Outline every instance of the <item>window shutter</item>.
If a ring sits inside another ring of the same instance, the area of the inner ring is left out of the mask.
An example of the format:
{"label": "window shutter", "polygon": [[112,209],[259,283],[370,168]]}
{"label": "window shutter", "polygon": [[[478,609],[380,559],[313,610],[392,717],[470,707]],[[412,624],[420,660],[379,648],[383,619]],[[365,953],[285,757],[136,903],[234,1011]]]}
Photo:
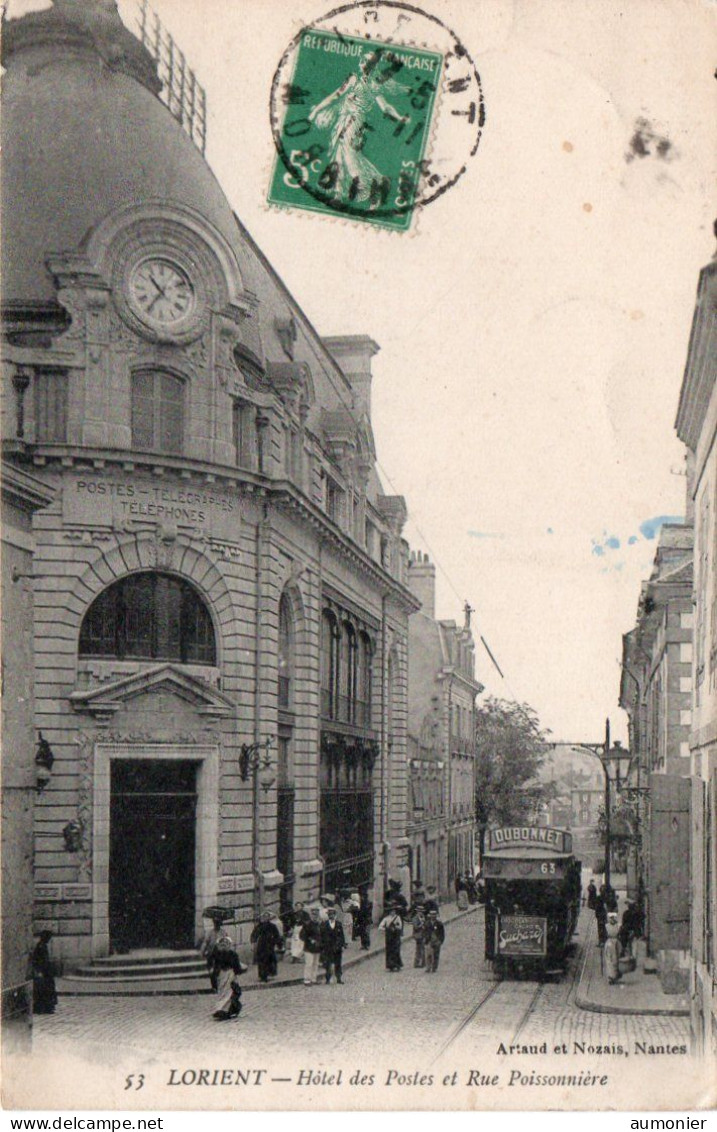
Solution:
{"label": "window shutter", "polygon": [[650,929],[651,944],[654,949],[687,949],[690,945],[690,816],[691,784],[689,778],[654,774],[650,776],[651,798],[650,863],[650,894],[651,906]]}

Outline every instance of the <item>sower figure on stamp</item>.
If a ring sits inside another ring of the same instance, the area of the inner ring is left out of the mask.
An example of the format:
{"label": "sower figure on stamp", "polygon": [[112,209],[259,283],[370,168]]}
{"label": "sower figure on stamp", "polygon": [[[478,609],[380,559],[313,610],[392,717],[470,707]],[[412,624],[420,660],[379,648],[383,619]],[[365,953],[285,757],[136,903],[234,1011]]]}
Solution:
{"label": "sower figure on stamp", "polygon": [[426,967],[427,974],[438,970],[441,947],[445,939],[445,928],[436,911],[431,910],[428,915],[424,931]]}
{"label": "sower figure on stamp", "polygon": [[320,934],[321,954],[326,973],[326,984],[330,983],[332,972],[335,973],[337,983],[342,984],[342,952],[347,945],[343,926],[337,921],[335,908],[331,906],[328,910],[328,919],[320,925]]}
{"label": "sower figure on stamp", "polygon": [[[388,117],[399,123],[407,124],[410,118],[400,114],[386,99],[386,95],[408,90],[385,73],[379,73],[380,54],[372,51],[360,60],[358,74],[349,75],[343,84],[311,109],[307,119],[319,128],[332,130],[327,166],[334,176],[330,189],[339,198],[346,201],[380,203],[384,185],[387,179],[363,153],[366,141],[366,122],[375,105]],[[392,67],[391,56],[384,56],[388,66]]]}

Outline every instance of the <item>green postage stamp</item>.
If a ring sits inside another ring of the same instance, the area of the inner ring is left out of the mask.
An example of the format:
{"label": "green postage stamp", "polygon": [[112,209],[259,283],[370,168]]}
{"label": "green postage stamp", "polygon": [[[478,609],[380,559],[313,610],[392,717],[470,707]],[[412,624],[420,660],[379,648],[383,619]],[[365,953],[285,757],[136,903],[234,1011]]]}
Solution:
{"label": "green postage stamp", "polygon": [[316,29],[305,29],[299,40],[292,74],[279,67],[272,102],[272,123],[277,153],[268,200],[271,204],[352,218],[400,231],[409,229],[422,182],[431,177],[427,154],[445,59],[439,52]]}

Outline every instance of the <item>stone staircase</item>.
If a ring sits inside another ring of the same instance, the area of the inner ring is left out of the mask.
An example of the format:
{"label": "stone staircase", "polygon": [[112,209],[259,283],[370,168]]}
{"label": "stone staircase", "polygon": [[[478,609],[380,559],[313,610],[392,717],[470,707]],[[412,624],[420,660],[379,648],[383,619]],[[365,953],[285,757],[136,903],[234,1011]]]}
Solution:
{"label": "stone staircase", "polygon": [[69,974],[57,979],[58,994],[77,996],[104,996],[162,995],[211,993],[206,963],[196,950],[175,950],[145,949],[108,957],[97,958]]}

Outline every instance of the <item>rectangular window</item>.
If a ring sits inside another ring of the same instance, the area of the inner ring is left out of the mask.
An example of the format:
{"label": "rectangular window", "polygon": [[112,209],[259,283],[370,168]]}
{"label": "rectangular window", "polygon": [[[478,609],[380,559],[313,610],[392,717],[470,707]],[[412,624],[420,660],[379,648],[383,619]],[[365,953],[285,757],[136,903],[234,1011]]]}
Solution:
{"label": "rectangular window", "polygon": [[246,402],[234,399],[232,406],[232,434],[235,456],[236,467],[247,469],[251,468],[251,443],[250,436],[252,406]]}
{"label": "rectangular window", "polygon": [[184,383],[172,374],[160,372],[143,371],[132,375],[132,401],[131,414],[133,447],[170,454],[181,454],[183,446]]}
{"label": "rectangular window", "polygon": [[65,443],[67,439],[68,374],[61,370],[39,370],[35,376],[35,401],[36,443]]}
{"label": "rectangular window", "polygon": [[328,515],[336,524],[340,525],[341,521],[342,503],[343,492],[336,482],[328,476],[326,478],[326,511]]}

